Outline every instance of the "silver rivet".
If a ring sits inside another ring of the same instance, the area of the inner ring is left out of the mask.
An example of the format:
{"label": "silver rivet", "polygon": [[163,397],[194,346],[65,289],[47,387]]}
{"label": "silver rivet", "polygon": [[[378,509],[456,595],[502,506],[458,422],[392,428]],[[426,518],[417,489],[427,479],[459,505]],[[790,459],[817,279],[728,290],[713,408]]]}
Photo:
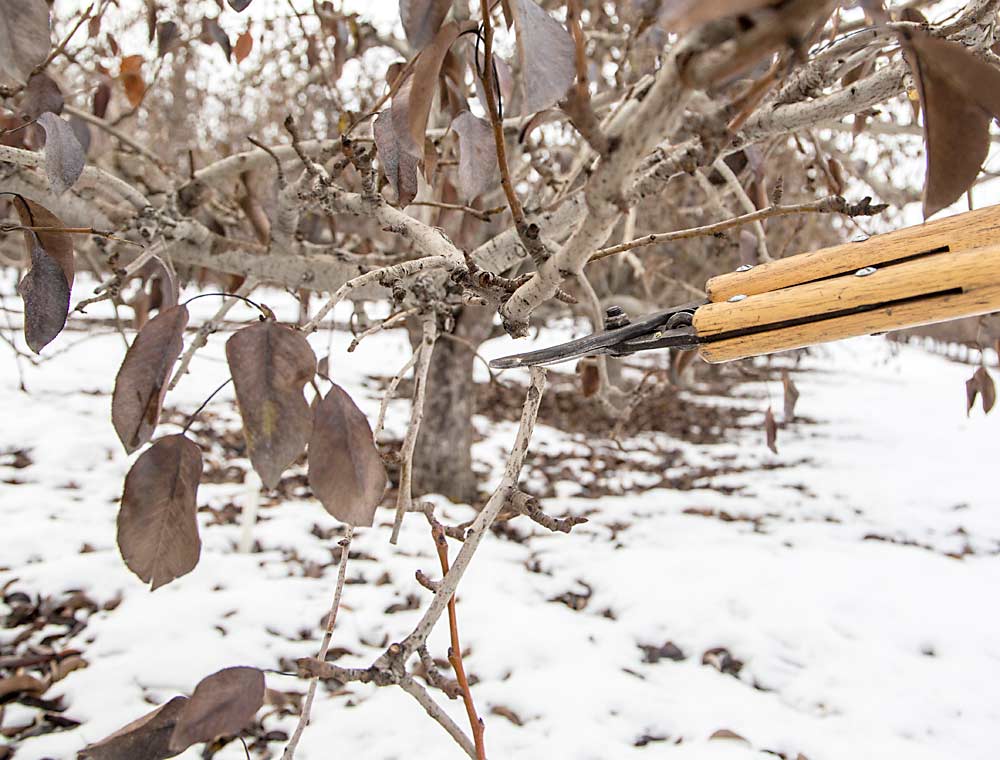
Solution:
{"label": "silver rivet", "polygon": [[867,266],[856,271],[854,276],[863,277],[868,276],[876,272],[876,268],[871,266]]}
{"label": "silver rivet", "polygon": [[738,294],[729,298],[727,302],[734,303],[739,302],[745,300],[748,296],[744,294]]}
{"label": "silver rivet", "polygon": [[750,264],[745,264],[738,267],[735,271],[738,272],[745,272],[749,271],[754,267]]}

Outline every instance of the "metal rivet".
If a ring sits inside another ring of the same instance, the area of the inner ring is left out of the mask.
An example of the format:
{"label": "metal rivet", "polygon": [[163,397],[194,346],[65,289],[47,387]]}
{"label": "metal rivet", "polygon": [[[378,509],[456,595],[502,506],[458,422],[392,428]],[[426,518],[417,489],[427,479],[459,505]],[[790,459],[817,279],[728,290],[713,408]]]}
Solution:
{"label": "metal rivet", "polygon": [[876,267],[869,266],[860,269],[855,272],[855,276],[862,277],[868,276],[876,272]]}
{"label": "metal rivet", "polygon": [[745,264],[738,267],[735,271],[738,272],[745,272],[749,271],[754,267],[750,264]]}
{"label": "metal rivet", "polygon": [[728,302],[732,303],[739,302],[747,298],[747,294],[739,294],[729,297]]}

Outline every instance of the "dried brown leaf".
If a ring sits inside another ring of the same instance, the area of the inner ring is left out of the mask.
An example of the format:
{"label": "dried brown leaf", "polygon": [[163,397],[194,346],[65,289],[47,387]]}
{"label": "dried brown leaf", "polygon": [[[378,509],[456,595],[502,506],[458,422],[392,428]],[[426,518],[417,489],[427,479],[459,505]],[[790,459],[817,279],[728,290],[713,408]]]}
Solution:
{"label": "dried brown leaf", "polygon": [[35,0],[0,0],[0,79],[5,77],[24,82],[35,67],[44,62],[51,49],[49,25],[49,4]]}
{"label": "dried brown leaf", "polygon": [[309,440],[312,423],[312,415],[303,394],[304,385],[316,374],[317,360],[305,337],[300,332],[267,319],[237,331],[227,342],[226,353],[244,426],[244,431],[250,460],[267,488],[275,487],[285,469],[299,457]]}
{"label": "dried brown leaf", "polygon": [[226,57],[227,61],[231,61],[232,49],[231,43],[228,36],[220,25],[217,18],[205,18],[202,23],[202,32],[201,39],[210,45],[213,42],[219,45],[222,49]]}
{"label": "dried brown leaf", "polygon": [[393,98],[391,109],[396,130],[402,149],[418,159],[422,156],[426,128],[444,58],[463,28],[455,22],[448,22],[439,29],[430,43],[421,50],[410,76]]}
{"label": "dried brown leaf", "polygon": [[[47,254],[57,261],[62,269],[70,288],[74,282],[75,268],[73,241],[70,233],[54,231],[26,231],[24,233],[25,244],[29,257],[35,237]],[[65,228],[64,223],[45,207],[29,199],[18,197],[12,202],[23,226]]]}
{"label": "dried brown leaf", "polygon": [[584,398],[589,398],[597,394],[600,389],[600,375],[596,358],[592,357],[585,357],[578,362],[576,370],[580,380],[582,394]]}
{"label": "dried brown leaf", "polygon": [[532,0],[512,0],[514,6],[514,19],[524,102],[524,111],[526,115],[548,108],[561,99],[574,81],[576,76],[575,57],[575,45],[571,36],[565,27]]}
{"label": "dried brown leaf", "polygon": [[981,396],[981,404],[985,415],[989,413],[995,404],[996,400],[996,390],[995,383],[985,367],[980,366],[966,382],[967,406],[967,415],[971,413],[977,397]]}
{"label": "dried brown leaf", "polygon": [[46,175],[53,193],[61,194],[74,185],[82,172],[85,164],[85,156],[84,151],[70,124],[60,117],[52,113],[47,112],[38,116],[37,123],[45,130],[46,140],[44,151],[45,159],[44,163]]}
{"label": "dried brown leaf", "polygon": [[782,381],[784,393],[784,399],[783,418],[785,422],[789,422],[793,420],[795,407],[800,395],[799,391],[791,379],[787,369],[782,369]]}
{"label": "dried brown leaf", "polygon": [[110,101],[111,93],[111,86],[109,81],[104,80],[99,83],[94,92],[92,103],[92,113],[99,118],[104,118]]}
{"label": "dried brown leaf", "polygon": [[474,198],[499,186],[500,176],[493,131],[490,123],[475,116],[470,111],[463,111],[452,123],[452,127],[458,136],[460,155],[458,177],[459,191],[465,202],[471,202]]}
{"label": "dried brown leaf", "polygon": [[366,418],[347,393],[335,383],[326,396],[316,407],[312,437],[309,444],[308,465],[309,484],[328,512],[342,522],[359,526],[372,526],[378,504],[382,498],[387,481],[385,467],[374,443],[370,426]]}
{"label": "dried brown leaf", "polygon": [[766,438],[766,445],[773,453],[777,454],[778,452],[776,445],[777,430],[777,426],[771,407],[766,410],[764,425]]}
{"label": "dried brown leaf", "polygon": [[55,114],[60,114],[64,106],[64,98],[60,88],[45,72],[39,72],[30,77],[26,86],[23,100],[21,106],[21,110],[28,119],[35,119],[45,112],[51,112]]}
{"label": "dried brown leaf", "polygon": [[198,564],[201,546],[196,517],[197,508],[196,497],[202,470],[201,452],[198,446],[181,433],[159,439],[136,460],[126,477],[117,524],[117,542],[126,566],[154,590],[189,572]]}
{"label": "dried brown leaf", "polygon": [[126,96],[131,106],[135,109],[142,102],[146,89],[146,85],[141,73],[141,69],[144,58],[140,55],[131,55],[122,58],[120,65],[120,79],[125,90]]}
{"label": "dried brown leaf", "polygon": [[86,747],[79,755],[80,760],[164,760],[180,753],[169,748],[170,739],[181,711],[188,701],[188,697],[176,696],[168,702],[127,725],[100,741]]}
{"label": "dried brown leaf", "polygon": [[179,26],[173,21],[166,21],[156,24],[157,53],[158,57],[162,57],[177,47],[180,43],[179,34]]}
{"label": "dried brown leaf", "polygon": [[401,149],[400,142],[394,127],[395,123],[390,113],[383,111],[374,119],[373,132],[379,158],[385,175],[396,196],[396,204],[401,208],[407,206],[416,196],[418,188],[418,160],[409,153]]}
{"label": "dried brown leaf", "polygon": [[230,667],[219,671],[203,679],[196,687],[192,695],[180,711],[170,742],[171,749],[178,752],[197,742],[207,742],[219,736],[236,734],[252,721],[258,709],[263,705],[265,694],[265,681],[263,672],[256,668],[248,667]]}
{"label": "dried brown leaf", "polygon": [[451,6],[451,0],[399,0],[400,15],[406,38],[415,49],[421,49],[431,41],[443,22]]}
{"label": "dried brown leaf", "polygon": [[989,148],[989,127],[993,117],[1000,117],[1000,70],[976,56],[959,43],[931,36],[925,32],[907,31],[902,34],[903,47],[918,89],[923,116],[927,161],[923,198],[924,217],[928,217],[962,197],[976,179]]}
{"label": "dried brown leaf", "polygon": [[237,63],[240,63],[250,55],[253,47],[253,37],[249,31],[244,31],[237,39],[233,52]]}
{"label": "dried brown leaf", "polygon": [[70,298],[70,286],[61,265],[44,250],[37,236],[30,232],[32,241],[31,252],[31,268],[18,285],[18,292],[24,303],[24,333],[26,341],[31,350],[38,353],[62,331],[68,315]]}
{"label": "dried brown leaf", "polygon": [[21,673],[0,679],[0,699],[12,694],[21,693],[38,696],[44,693],[48,687],[47,683],[27,673]]}
{"label": "dried brown leaf", "polygon": [[112,400],[112,422],[118,436],[128,453],[132,453],[151,439],[158,422],[171,371],[183,347],[182,336],[190,318],[187,306],[175,306],[161,311],[157,316],[145,323],[127,352],[117,375]]}

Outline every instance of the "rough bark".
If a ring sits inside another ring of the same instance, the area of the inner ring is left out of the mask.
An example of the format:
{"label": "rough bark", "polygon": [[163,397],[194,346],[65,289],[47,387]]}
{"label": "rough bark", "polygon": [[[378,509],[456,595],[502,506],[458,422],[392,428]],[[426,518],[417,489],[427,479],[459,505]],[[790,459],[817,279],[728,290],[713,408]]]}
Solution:
{"label": "rough bark", "polygon": [[473,375],[474,352],[471,346],[478,347],[490,334],[493,314],[487,309],[466,307],[457,314],[454,333],[440,335],[434,349],[428,373],[424,415],[415,450],[413,475],[414,493],[439,493],[455,501],[472,503],[477,495],[477,478],[474,474],[471,448],[475,433],[472,421],[476,396]]}

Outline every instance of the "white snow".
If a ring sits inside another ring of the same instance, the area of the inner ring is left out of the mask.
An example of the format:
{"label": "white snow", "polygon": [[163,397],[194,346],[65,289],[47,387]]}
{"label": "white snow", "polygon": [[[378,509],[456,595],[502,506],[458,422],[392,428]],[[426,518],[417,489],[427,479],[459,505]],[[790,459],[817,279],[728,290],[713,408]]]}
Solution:
{"label": "white snow", "polygon": [[[675,443],[688,463],[789,464],[708,479],[695,491],[656,490],[588,501],[568,481],[542,506],[551,514],[588,512],[591,520],[568,535],[550,533],[521,518],[513,523],[525,543],[488,536],[460,586],[458,610],[467,670],[480,680],[473,688],[491,758],[752,758],[767,750],[791,758],[993,758],[1000,711],[1000,618],[994,599],[1000,580],[1000,511],[994,467],[1000,459],[1000,415],[966,414],[963,383],[974,369],[913,347],[867,337],[815,350],[792,375],[802,393],[797,412],[817,424],[790,423],[779,431],[777,456],[765,449],[762,426],[718,446]],[[0,487],[0,583],[41,595],[82,588],[99,603],[123,595],[116,610],[96,613],[72,645],[83,650],[90,665],[55,685],[46,696],[62,693],[79,728],[29,739],[17,749],[16,760],[74,757],[76,752],[224,666],[243,664],[279,670],[279,660],[316,654],[320,624],[333,593],[336,565],[326,567],[322,577],[306,577],[306,563],[328,563],[337,541],[316,536],[338,524],[310,497],[274,505],[264,498],[254,536],[263,551],[239,554],[240,526],[216,524],[202,511],[202,558],[194,572],[152,594],[124,567],[114,543],[117,500],[129,463],[109,423],[110,392],[124,349],[117,333],[104,331],[38,367],[24,366],[25,395],[9,352],[0,363],[0,451],[28,449],[34,464],[22,469],[0,466],[0,479],[24,481]],[[387,544],[392,513],[386,508],[374,529],[360,530],[352,549],[374,558],[351,559],[345,593],[333,645],[351,650],[337,664],[368,665],[385,644],[409,632],[421,610],[385,615],[383,609],[413,593],[425,606],[430,595],[414,581],[414,570],[439,575],[429,533],[421,517],[408,517],[398,548]],[[298,758],[461,758],[454,742],[400,690],[352,684],[338,697],[321,689]],[[407,359],[406,335],[398,331],[369,337],[350,355],[346,333],[332,336],[331,372],[373,420],[380,400],[365,376],[393,374]],[[216,334],[167,404],[190,413],[225,376],[224,334]],[[515,425],[476,421],[486,438],[475,449],[495,481]],[[770,401],[780,419],[781,385],[774,382],[742,385],[740,399],[719,402],[753,406],[760,421]],[[540,425],[535,449],[581,457],[580,439]],[[246,498],[244,485],[203,483],[198,501],[216,507]],[[702,664],[703,652],[721,646],[745,664],[737,678]],[[209,405],[214,425],[238,425],[230,388]],[[644,663],[641,646],[668,642],[680,647],[687,659]],[[584,593],[586,583],[594,592],[583,610],[548,600],[567,591]],[[390,405],[389,430],[402,432],[408,406],[404,399]],[[271,689],[305,691],[296,678],[268,672]],[[459,725],[468,726],[462,705],[433,691]],[[483,348],[487,357],[525,348],[500,338]],[[447,505],[444,518],[457,523],[473,515],[468,507]],[[431,652],[442,658],[449,644],[443,628],[431,638]],[[32,711],[19,707],[3,713],[5,726],[29,719]],[[219,305],[202,298],[191,309],[202,319]],[[277,294],[267,301],[288,318],[295,310]],[[567,330],[544,330],[537,345],[564,339]],[[291,731],[293,720],[265,718],[266,728]],[[221,760],[245,757],[237,742],[216,755]],[[523,727],[490,712],[495,706],[515,711]],[[719,728],[732,730],[747,740],[708,739]],[[46,353],[80,340],[80,332],[63,335]],[[323,332],[312,339],[320,357],[331,339]],[[644,735],[664,740],[633,746]],[[742,487],[726,496],[721,485]]]}

